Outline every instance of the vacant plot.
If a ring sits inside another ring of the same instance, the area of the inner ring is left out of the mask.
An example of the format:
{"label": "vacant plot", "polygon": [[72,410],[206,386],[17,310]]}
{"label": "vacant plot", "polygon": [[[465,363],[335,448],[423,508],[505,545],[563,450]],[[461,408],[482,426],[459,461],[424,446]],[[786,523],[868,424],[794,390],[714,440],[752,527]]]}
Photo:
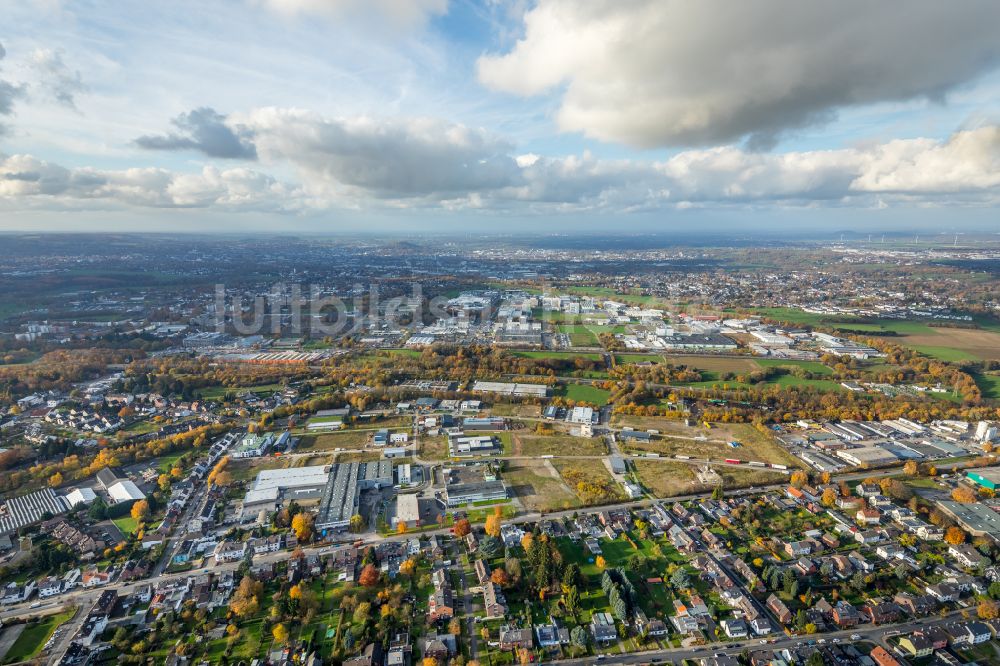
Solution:
{"label": "vacant plot", "polygon": [[221,400],[228,393],[235,395],[246,392],[258,394],[269,394],[280,390],[284,387],[280,384],[272,383],[272,384],[244,387],[228,387],[219,385],[215,386],[202,388],[197,391],[201,395],[202,399],[209,400]]}
{"label": "vacant plot", "polygon": [[563,397],[578,402],[584,402],[598,406],[606,404],[610,397],[610,392],[600,388],[591,385],[570,383],[563,386],[556,390],[555,395]]}
{"label": "vacant plot", "polygon": [[544,436],[514,432],[512,437],[513,443],[511,449],[506,449],[505,453],[514,456],[529,456],[534,457],[545,455],[601,456],[607,454],[606,446],[601,438],[589,438],[561,435]]}
{"label": "vacant plot", "polygon": [[602,459],[562,459],[556,458],[551,461],[568,486],[585,505],[596,504],[624,499],[624,493],[618,484],[614,482]]}
{"label": "vacant plot", "polygon": [[372,431],[360,430],[346,430],[337,432],[318,434],[310,434],[302,435],[296,448],[299,451],[331,451],[339,448],[356,450],[365,448],[372,435]]}
{"label": "vacant plot", "polygon": [[720,465],[713,468],[723,477],[723,487],[728,488],[751,488],[755,487],[782,484],[787,482],[788,477],[780,473],[747,467],[741,467],[726,465]]}
{"label": "vacant plot", "polygon": [[419,440],[420,459],[439,461],[437,460],[445,460],[449,458],[449,452],[447,438],[443,436],[430,437],[422,436]]}
{"label": "vacant plot", "polygon": [[700,490],[704,490],[704,486],[698,483],[694,466],[666,460],[639,460],[633,461],[639,481],[655,496],[661,498],[685,495]]}
{"label": "vacant plot", "polygon": [[492,415],[499,416],[505,416],[527,418],[539,418],[541,415],[541,407],[538,405],[529,405],[515,404],[499,403],[491,406],[490,411]]}
{"label": "vacant plot", "polygon": [[531,511],[548,511],[572,508],[581,505],[579,498],[564,482],[554,467],[547,461],[514,461],[505,467],[503,476],[513,495],[518,498],[524,507]]}
{"label": "vacant plot", "polygon": [[[665,456],[687,455],[693,458],[719,461],[730,458],[746,461],[755,461],[798,466],[798,460],[770,435],[762,433],[752,426],[744,424],[729,424],[713,425],[711,430],[671,423],[669,428],[662,430],[667,435],[649,442],[628,441],[621,444],[622,448],[627,451],[653,452]],[[730,447],[728,443],[736,441],[741,445],[736,448]],[[682,435],[685,431],[690,434],[686,437]]]}

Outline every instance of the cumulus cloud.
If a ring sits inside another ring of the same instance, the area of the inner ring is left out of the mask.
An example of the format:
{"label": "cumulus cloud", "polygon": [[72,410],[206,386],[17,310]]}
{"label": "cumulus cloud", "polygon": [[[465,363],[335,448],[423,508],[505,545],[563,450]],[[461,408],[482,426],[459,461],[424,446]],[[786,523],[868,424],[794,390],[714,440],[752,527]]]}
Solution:
{"label": "cumulus cloud", "polygon": [[922,98],[940,100],[955,87],[997,66],[1000,56],[996,27],[1000,22],[1000,4],[990,0],[970,0],[959,7],[936,0],[914,0],[814,2],[701,0],[541,0],[524,15],[524,35],[508,53],[483,55],[478,62],[478,79],[488,87],[521,95],[537,95],[554,89],[562,97],[556,120],[564,131],[579,131],[591,137],[642,147],[719,144],[745,139],[753,146],[767,146],[782,132],[827,120],[845,106]]}
{"label": "cumulus cloud", "polygon": [[[13,106],[15,99],[19,97],[23,92],[22,88],[0,78],[0,117],[9,116],[13,115]],[[0,122],[0,137],[7,133],[8,128],[4,123]],[[6,57],[6,51],[0,42],[0,62]]]}
{"label": "cumulus cloud", "polygon": [[35,206],[69,208],[90,205],[109,207],[129,206],[167,208],[209,208],[238,211],[290,212],[312,207],[311,199],[301,188],[283,183],[269,175],[244,168],[222,170],[208,165],[196,173],[176,173],[156,168],[134,168],[122,170],[102,170],[90,168],[67,168],[27,155],[0,155],[0,199]]}
{"label": "cumulus cloud", "polygon": [[69,68],[63,60],[61,53],[48,49],[36,49],[31,55],[30,64],[37,74],[41,86],[48,91],[57,102],[71,108],[76,108],[75,96],[86,90],[80,72]]}
{"label": "cumulus cloud", "polygon": [[62,167],[27,155],[0,156],[0,200],[67,207],[87,201],[107,206],[184,207],[287,212],[334,208],[434,208],[445,210],[467,208],[546,213],[593,211],[612,213],[702,207],[882,206],[886,204],[987,206],[1000,204],[1000,126],[990,125],[957,132],[943,140],[916,138],[835,150],[766,153],[730,146],[683,151],[665,160],[601,159],[589,154],[554,157],[514,153],[512,145],[483,131],[426,119],[379,120],[368,118],[330,119],[298,110],[266,109],[250,112],[241,122],[253,134],[263,167],[281,169],[291,166],[301,175],[303,185],[289,185],[259,170],[206,167],[195,173],[177,173],[161,169],[142,168],[113,171]]}
{"label": "cumulus cloud", "polygon": [[170,121],[180,131],[162,135],[145,135],[136,139],[135,143],[144,149],[173,151],[190,150],[200,152],[210,157],[252,160],[257,159],[257,152],[249,132],[242,126],[229,123],[227,117],[208,107],[202,107],[180,115]]}
{"label": "cumulus cloud", "polygon": [[514,183],[520,170],[511,154],[512,145],[483,131],[432,119],[326,118],[306,111],[269,108],[253,112],[246,120],[264,160],[291,162],[310,182],[345,186],[381,198],[434,196],[494,189]]}
{"label": "cumulus cloud", "polygon": [[422,24],[431,16],[444,14],[447,10],[448,0],[257,0],[276,12],[286,15],[308,14],[333,17],[348,16],[374,17],[378,20],[385,21],[396,27],[414,27]]}

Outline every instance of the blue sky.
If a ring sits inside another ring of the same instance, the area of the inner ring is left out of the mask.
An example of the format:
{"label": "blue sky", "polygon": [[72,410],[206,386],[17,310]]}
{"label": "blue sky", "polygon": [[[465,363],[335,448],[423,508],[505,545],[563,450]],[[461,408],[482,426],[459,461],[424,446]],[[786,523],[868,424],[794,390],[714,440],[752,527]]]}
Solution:
{"label": "blue sky", "polygon": [[1000,186],[1000,3],[984,0],[954,4],[927,0],[790,4],[781,0],[685,2],[681,0],[235,0],[219,2],[0,0],[0,229],[133,228],[230,231],[251,228],[328,231],[374,228],[420,230],[463,228],[474,222],[489,228],[628,228],[669,231],[699,224],[722,229],[751,225],[828,228],[899,229],[940,226],[992,230]]}

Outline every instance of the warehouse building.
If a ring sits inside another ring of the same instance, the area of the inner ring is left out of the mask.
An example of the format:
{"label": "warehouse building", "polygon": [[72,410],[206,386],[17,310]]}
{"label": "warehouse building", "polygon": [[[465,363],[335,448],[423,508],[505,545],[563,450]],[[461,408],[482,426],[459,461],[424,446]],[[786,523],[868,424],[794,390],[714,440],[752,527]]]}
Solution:
{"label": "warehouse building", "polygon": [[944,513],[950,516],[964,529],[974,537],[987,536],[996,541],[1000,541],[1000,515],[987,505],[979,503],[968,504],[952,501],[938,501],[937,503]]}
{"label": "warehouse building", "polygon": [[22,527],[32,524],[41,520],[43,515],[49,514],[54,515],[65,513],[69,508],[66,499],[56,494],[50,487],[45,489],[10,499],[0,505],[0,534],[7,534],[13,532]]}
{"label": "warehouse building", "polygon": [[451,457],[470,457],[488,455],[498,455],[502,450],[502,445],[498,438],[491,435],[484,435],[480,436],[454,436],[449,439],[449,452]]}
{"label": "warehouse building", "polygon": [[841,450],[837,451],[835,455],[854,466],[872,466],[877,465],[890,464],[899,460],[892,452],[880,447],[860,447],[860,448]]}
{"label": "warehouse building", "polygon": [[973,470],[967,473],[967,479],[982,487],[995,491],[1000,485],[1000,467],[991,467]]}
{"label": "warehouse building", "polygon": [[540,384],[510,383],[505,382],[476,381],[471,391],[477,392],[530,397],[544,397],[548,396],[549,390],[548,386]]}
{"label": "warehouse building", "polygon": [[723,335],[717,334],[677,334],[669,336],[665,336],[661,338],[664,348],[671,349],[704,350],[718,351],[735,350],[738,346],[735,341]]}

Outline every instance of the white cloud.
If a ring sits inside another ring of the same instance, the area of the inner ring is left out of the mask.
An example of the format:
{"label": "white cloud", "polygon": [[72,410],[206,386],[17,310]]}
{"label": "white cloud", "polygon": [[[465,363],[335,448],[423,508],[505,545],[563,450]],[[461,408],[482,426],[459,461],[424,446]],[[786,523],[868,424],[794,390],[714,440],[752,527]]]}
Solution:
{"label": "white cloud", "polygon": [[259,155],[263,161],[287,161],[296,167],[310,183],[365,192],[371,196],[382,198],[424,197],[493,189],[510,184],[518,177],[518,166],[510,154],[511,144],[484,131],[429,118],[377,119],[365,116],[346,118],[327,118],[302,110],[269,108],[255,111],[241,120],[252,131]]}
{"label": "white cloud", "polygon": [[62,53],[49,49],[35,49],[30,56],[30,63],[38,78],[40,86],[44,89],[59,103],[71,108],[76,108],[76,95],[86,91],[80,72],[69,68],[63,60]]}
{"label": "white cloud", "polygon": [[311,206],[310,199],[301,188],[287,185],[266,174],[242,168],[223,170],[208,166],[195,173],[176,173],[157,168],[133,168],[122,170],[103,170],[91,168],[70,169],[27,155],[0,155],[0,200],[29,207],[71,208],[100,206],[111,207],[129,206],[167,208],[214,208],[233,211],[291,212]]}
{"label": "white cloud", "polygon": [[787,2],[783,0],[698,0],[541,0],[524,15],[524,36],[508,53],[484,55],[478,62],[478,77],[488,88],[531,96],[555,89],[562,99],[557,118],[562,130],[579,131],[591,137],[643,147],[726,143],[745,138],[758,145],[767,145],[784,131],[828,120],[841,107],[918,98],[940,99],[955,87],[996,66],[1000,57],[1000,4],[991,0],[970,0],[958,6],[936,0],[840,0],[836,2]]}
{"label": "white cloud", "polygon": [[346,16],[368,18],[375,17],[398,28],[407,28],[421,25],[431,16],[444,14],[447,10],[448,0],[254,0],[281,14],[292,16],[302,14],[336,17]]}
{"label": "white cloud", "polygon": [[10,207],[136,206],[279,212],[338,209],[478,209],[546,213],[590,211],[615,214],[646,210],[746,206],[778,208],[804,206],[879,207],[888,205],[987,206],[1000,203],[1000,126],[988,126],[960,131],[943,141],[918,138],[839,150],[763,153],[728,147],[684,151],[662,162],[599,159],[590,154],[550,158],[533,154],[513,156],[511,145],[482,131],[433,120],[328,119],[297,110],[262,109],[239,119],[254,135],[262,169],[281,170],[291,166],[301,175],[304,185],[290,185],[260,170],[205,168],[184,174],[153,168],[113,170],[66,168],[26,155],[0,156],[0,198]]}

